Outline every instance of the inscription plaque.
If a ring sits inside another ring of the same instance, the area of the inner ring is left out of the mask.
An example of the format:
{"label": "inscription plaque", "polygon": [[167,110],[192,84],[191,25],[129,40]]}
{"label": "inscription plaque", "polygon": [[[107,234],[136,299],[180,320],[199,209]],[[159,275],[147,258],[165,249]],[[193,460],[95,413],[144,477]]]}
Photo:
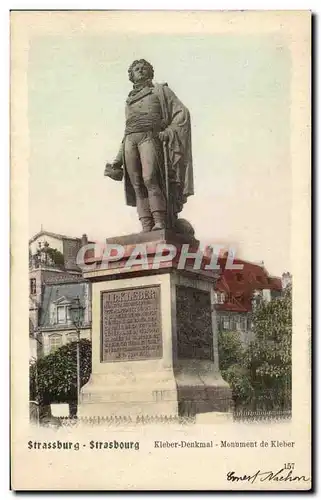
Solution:
{"label": "inscription plaque", "polygon": [[213,336],[211,306],[210,294],[211,293],[190,287],[182,286],[176,286],[176,302],[177,324],[177,342],[178,346],[177,353],[179,359],[186,359],[213,360]]}
{"label": "inscription plaque", "polygon": [[160,286],[152,286],[131,289],[102,292],[101,299],[101,331],[102,353],[102,361],[108,362],[119,361],[129,361],[156,358],[162,357],[162,340],[160,310]]}

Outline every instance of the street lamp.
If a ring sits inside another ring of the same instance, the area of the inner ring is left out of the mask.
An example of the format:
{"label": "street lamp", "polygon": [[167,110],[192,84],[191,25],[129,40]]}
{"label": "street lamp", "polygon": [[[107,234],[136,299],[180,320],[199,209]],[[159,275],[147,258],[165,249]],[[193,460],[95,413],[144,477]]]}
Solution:
{"label": "street lamp", "polygon": [[37,411],[37,424],[39,427],[40,423],[40,409],[39,392],[38,373],[38,344],[43,350],[43,343],[38,337],[38,333],[36,330],[34,337],[33,337],[36,341],[38,343],[35,361],[35,377],[36,397],[36,402],[38,406]]}
{"label": "street lamp", "polygon": [[74,302],[70,307],[70,314],[72,322],[76,328],[77,338],[77,413],[80,401],[80,326],[82,325],[83,317],[83,311],[84,307],[81,305],[80,300],[78,295]]}

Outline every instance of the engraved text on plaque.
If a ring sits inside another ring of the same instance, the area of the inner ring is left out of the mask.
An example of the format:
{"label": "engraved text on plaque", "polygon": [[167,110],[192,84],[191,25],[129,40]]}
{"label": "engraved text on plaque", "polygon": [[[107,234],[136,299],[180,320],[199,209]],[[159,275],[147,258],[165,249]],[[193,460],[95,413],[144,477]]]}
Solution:
{"label": "engraved text on plaque", "polygon": [[153,286],[122,290],[102,292],[101,299],[101,330],[102,352],[102,361],[125,361],[158,358],[162,357],[162,341],[160,311],[160,286]]}

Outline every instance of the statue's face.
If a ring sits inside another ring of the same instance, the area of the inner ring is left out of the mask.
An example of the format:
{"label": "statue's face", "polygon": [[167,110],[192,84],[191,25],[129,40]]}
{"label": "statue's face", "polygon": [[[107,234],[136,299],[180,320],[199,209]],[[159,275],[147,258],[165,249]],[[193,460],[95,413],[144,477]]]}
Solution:
{"label": "statue's face", "polygon": [[147,66],[143,62],[141,63],[139,62],[133,67],[132,72],[133,79],[134,83],[138,83],[148,79],[149,77],[149,71]]}

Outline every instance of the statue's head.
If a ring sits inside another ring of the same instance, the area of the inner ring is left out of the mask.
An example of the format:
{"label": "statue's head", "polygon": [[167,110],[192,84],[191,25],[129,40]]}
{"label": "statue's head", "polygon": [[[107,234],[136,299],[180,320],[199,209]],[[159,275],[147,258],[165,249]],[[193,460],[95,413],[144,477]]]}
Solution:
{"label": "statue's head", "polygon": [[130,66],[128,70],[129,80],[133,83],[138,83],[150,80],[152,80],[154,75],[154,71],[153,67],[149,62],[144,59],[139,59],[141,60],[135,60]]}

